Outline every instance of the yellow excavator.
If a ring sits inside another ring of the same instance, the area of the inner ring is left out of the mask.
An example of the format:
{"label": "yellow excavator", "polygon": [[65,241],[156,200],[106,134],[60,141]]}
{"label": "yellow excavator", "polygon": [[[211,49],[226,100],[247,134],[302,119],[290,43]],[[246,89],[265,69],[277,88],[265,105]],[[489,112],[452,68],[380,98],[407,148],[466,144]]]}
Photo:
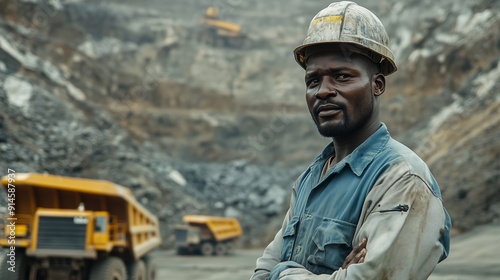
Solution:
{"label": "yellow excavator", "polygon": [[248,44],[249,39],[246,34],[242,32],[241,26],[237,24],[219,19],[219,13],[217,9],[213,7],[209,7],[204,14],[201,20],[203,27],[200,36],[200,41],[206,44],[218,47],[245,48]]}

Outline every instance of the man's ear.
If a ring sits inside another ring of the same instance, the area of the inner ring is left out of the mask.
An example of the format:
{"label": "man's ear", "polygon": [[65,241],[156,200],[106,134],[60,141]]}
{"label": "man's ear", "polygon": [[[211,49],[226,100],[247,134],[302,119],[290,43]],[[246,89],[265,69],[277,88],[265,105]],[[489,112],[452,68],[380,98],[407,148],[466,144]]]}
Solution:
{"label": "man's ear", "polygon": [[385,91],[385,84],[386,82],[385,77],[384,75],[379,73],[374,75],[372,83],[373,94],[376,96],[378,96],[382,95]]}

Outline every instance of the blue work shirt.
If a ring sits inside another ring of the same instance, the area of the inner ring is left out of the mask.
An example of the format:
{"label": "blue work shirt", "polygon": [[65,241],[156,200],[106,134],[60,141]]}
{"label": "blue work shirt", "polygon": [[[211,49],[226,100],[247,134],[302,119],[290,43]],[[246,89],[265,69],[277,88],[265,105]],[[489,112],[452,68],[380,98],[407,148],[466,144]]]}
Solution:
{"label": "blue work shirt", "polygon": [[[301,265],[309,271],[315,274],[331,274],[342,266],[345,259],[353,248],[352,242],[360,217],[365,199],[379,177],[383,172],[391,172],[391,167],[402,161],[429,186],[434,196],[441,198],[441,194],[437,183],[424,162],[408,148],[391,138],[386,126],[382,124],[380,128],[350,154],[329,169],[325,175],[321,177],[322,171],[326,161],[333,155],[335,150],[333,144],[328,145],[302,175],[299,179],[296,191],[296,199],[289,223],[283,230],[283,243],[281,249],[281,261],[284,266],[279,271],[291,266],[285,265],[288,260]],[[447,257],[449,249],[449,231],[451,227],[451,219],[444,208],[445,216],[444,230],[439,241],[444,248],[441,260]]]}

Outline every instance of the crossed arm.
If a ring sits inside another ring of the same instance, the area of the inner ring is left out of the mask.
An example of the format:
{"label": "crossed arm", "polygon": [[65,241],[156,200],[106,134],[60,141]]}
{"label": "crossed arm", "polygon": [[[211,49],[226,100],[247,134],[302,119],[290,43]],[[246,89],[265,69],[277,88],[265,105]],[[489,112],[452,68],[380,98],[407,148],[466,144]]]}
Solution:
{"label": "crossed arm", "polygon": [[[282,228],[265,250],[263,256],[257,260],[257,267],[251,280],[302,280],[306,279],[315,280],[370,279],[427,279],[439,260],[443,252],[443,246],[439,241],[444,225],[445,216],[441,200],[434,195],[426,184],[418,177],[409,175],[400,178],[389,188],[374,188],[367,196],[353,241],[359,244],[346,259],[342,268],[329,275],[316,275],[307,270],[301,264],[291,261],[280,262],[280,253],[282,242],[282,231],[288,224],[290,214],[293,209],[294,199],[293,195],[290,209],[284,221]],[[390,209],[399,204],[409,205],[409,210],[405,212],[385,212],[384,209]]]}
{"label": "crossed arm", "polygon": [[366,255],[366,250],[367,238],[363,238],[361,242],[354,248],[346,258],[342,266],[342,269],[347,269],[350,265],[355,264],[363,263]]}

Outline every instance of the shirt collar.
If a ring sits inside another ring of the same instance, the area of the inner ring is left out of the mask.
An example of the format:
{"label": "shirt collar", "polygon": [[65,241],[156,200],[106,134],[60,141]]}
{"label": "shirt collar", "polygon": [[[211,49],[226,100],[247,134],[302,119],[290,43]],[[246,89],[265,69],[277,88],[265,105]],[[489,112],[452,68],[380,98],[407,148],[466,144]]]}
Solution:
{"label": "shirt collar", "polygon": [[[345,165],[349,165],[354,174],[361,176],[365,169],[372,161],[375,156],[383,149],[390,138],[390,135],[385,124],[383,122],[379,129],[367,139],[350,154],[343,159],[338,163],[332,167],[332,173],[338,173],[343,169]],[[330,143],[317,158],[314,164],[324,164],[325,162],[335,151],[333,143]]]}

